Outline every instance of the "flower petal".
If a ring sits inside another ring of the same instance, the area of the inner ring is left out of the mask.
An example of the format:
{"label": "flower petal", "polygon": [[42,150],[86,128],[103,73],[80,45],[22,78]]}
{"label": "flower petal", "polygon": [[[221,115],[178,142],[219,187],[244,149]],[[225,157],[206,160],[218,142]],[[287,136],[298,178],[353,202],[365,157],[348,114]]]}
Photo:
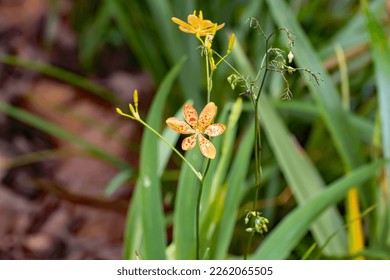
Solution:
{"label": "flower petal", "polygon": [[212,137],[220,135],[226,130],[226,126],[224,124],[216,123],[217,124],[212,124],[205,129],[203,133],[204,133],[209,136],[213,136]]}
{"label": "flower petal", "polygon": [[172,21],[180,26],[182,26],[188,29],[191,29],[191,25],[175,17],[172,17],[171,19]]}
{"label": "flower petal", "polygon": [[186,104],[184,107],[184,115],[186,122],[192,126],[192,128],[196,129],[197,125],[198,117],[198,115],[196,111],[192,105]]}
{"label": "flower petal", "polygon": [[210,141],[200,134],[198,134],[198,136],[199,146],[202,153],[205,157],[212,159],[214,159],[216,155],[216,150],[214,146]]}
{"label": "flower petal", "polygon": [[219,30],[223,28],[225,24],[226,23],[221,23],[223,24],[219,24],[216,29],[217,30]]}
{"label": "flower petal", "polygon": [[187,137],[183,139],[182,144],[182,149],[185,150],[189,150],[193,149],[196,143],[196,135],[192,135],[192,136]]}
{"label": "flower petal", "polygon": [[196,30],[195,32],[194,30],[191,26],[191,28],[188,28],[183,26],[179,26],[179,29],[183,32],[192,34],[196,34]]}
{"label": "flower petal", "polygon": [[185,122],[179,119],[174,117],[171,117],[166,120],[167,125],[174,130],[182,134],[188,134],[195,133],[194,129],[189,125]]}
{"label": "flower petal", "polygon": [[193,29],[197,30],[201,27],[201,23],[202,21],[195,15],[189,15],[187,19],[188,23],[192,26]]}
{"label": "flower petal", "polygon": [[202,131],[209,126],[212,123],[217,112],[217,107],[212,101],[205,106],[200,115],[198,122],[198,127],[200,132],[204,132]]}

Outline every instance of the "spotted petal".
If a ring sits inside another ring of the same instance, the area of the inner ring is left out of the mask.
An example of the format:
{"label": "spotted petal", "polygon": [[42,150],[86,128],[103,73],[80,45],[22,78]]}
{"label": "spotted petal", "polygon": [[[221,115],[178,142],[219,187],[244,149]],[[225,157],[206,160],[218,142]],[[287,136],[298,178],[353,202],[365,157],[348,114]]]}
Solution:
{"label": "spotted petal", "polygon": [[193,136],[185,137],[187,138],[183,139],[182,144],[182,149],[185,150],[189,150],[193,149],[196,143],[196,135],[191,135]]}
{"label": "spotted petal", "polygon": [[200,134],[198,134],[198,136],[199,146],[202,153],[205,157],[212,159],[214,159],[216,155],[216,150],[214,146],[210,141]]}
{"label": "spotted petal", "polygon": [[186,122],[192,126],[192,128],[196,129],[197,125],[198,117],[198,115],[196,111],[192,105],[186,104],[184,107],[184,115]]}
{"label": "spotted petal", "polygon": [[215,136],[221,135],[226,130],[226,126],[223,124],[218,123],[208,126],[204,131],[204,132],[206,135],[214,137]]}
{"label": "spotted petal", "polygon": [[198,127],[200,132],[203,132],[205,128],[206,128],[212,123],[217,112],[217,107],[212,101],[205,106],[200,115],[198,122]]}
{"label": "spotted petal", "polygon": [[167,125],[174,130],[182,134],[188,134],[195,133],[195,131],[190,125],[183,121],[179,119],[174,117],[171,117],[166,120]]}

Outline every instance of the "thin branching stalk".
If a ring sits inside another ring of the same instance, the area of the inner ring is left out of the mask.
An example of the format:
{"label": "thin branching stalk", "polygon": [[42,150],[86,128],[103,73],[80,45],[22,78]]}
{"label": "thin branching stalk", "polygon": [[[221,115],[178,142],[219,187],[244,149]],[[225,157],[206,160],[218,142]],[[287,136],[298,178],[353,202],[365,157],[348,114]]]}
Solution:
{"label": "thin branching stalk", "polygon": [[[255,143],[255,165],[256,169],[255,176],[255,194],[253,198],[253,210],[256,210],[257,206],[257,201],[259,196],[259,192],[261,185],[262,174],[261,159],[261,127],[258,110],[259,100],[264,86],[268,71],[267,67],[269,58],[268,57],[268,41],[270,37],[266,38],[266,44],[265,61],[266,65],[263,76],[258,93],[254,96],[253,91],[250,96],[254,109],[255,125],[254,123]],[[246,250],[244,256],[246,260],[250,250],[253,237],[254,233],[251,233],[248,239]]]}

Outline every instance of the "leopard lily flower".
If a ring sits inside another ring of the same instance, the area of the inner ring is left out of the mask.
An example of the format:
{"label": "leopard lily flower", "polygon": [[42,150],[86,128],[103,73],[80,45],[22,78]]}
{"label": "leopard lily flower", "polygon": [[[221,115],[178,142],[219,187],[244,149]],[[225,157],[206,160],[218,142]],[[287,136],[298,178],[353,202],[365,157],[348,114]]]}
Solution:
{"label": "leopard lily flower", "polygon": [[189,150],[193,149],[198,139],[200,149],[203,155],[208,158],[214,159],[216,155],[216,150],[213,144],[206,138],[202,134],[212,137],[220,135],[226,130],[226,125],[218,123],[212,124],[217,112],[217,106],[213,102],[209,102],[203,109],[199,117],[194,107],[188,104],[184,105],[184,117],[187,122],[174,117],[168,118],[166,121],[167,125],[174,130],[182,134],[194,134],[182,140],[182,150]]}
{"label": "leopard lily flower", "polygon": [[179,25],[179,29],[184,32],[187,33],[194,34],[198,37],[200,37],[210,35],[215,35],[215,32],[220,29],[224,27],[224,23],[220,24],[213,23],[209,20],[204,20],[203,17],[202,11],[199,11],[199,15],[197,17],[196,12],[195,10],[194,13],[190,15],[189,15],[187,19],[188,23],[185,22],[175,17],[172,17],[172,21],[177,24]]}

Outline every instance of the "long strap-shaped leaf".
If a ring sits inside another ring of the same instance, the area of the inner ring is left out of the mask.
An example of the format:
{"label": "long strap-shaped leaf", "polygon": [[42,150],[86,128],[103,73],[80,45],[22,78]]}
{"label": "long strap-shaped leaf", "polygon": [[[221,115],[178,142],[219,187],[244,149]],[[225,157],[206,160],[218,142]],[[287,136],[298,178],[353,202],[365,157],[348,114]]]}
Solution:
{"label": "long strap-shaped leaf", "polygon": [[321,194],[304,205],[297,208],[290,213],[282,221],[269,235],[252,257],[254,259],[286,259],[292,251],[307,232],[310,226],[323,212],[327,208],[341,200],[349,189],[354,186],[361,184],[381,168],[385,163],[383,160],[378,162],[372,163],[356,169],[346,176],[329,185],[327,189]]}
{"label": "long strap-shaped leaf", "polygon": [[[136,186],[136,192],[133,198],[131,207],[129,211],[125,234],[126,258],[133,258],[135,251],[141,251],[139,247],[140,243],[139,239],[142,234],[142,244],[141,257],[145,259],[165,259],[166,237],[162,201],[161,186],[158,173],[158,156],[159,138],[149,130],[145,129],[141,145],[140,174]],[[181,59],[179,63],[171,70],[161,84],[150,108],[146,123],[159,132],[161,125],[164,105],[169,94],[171,87],[179,72],[185,60]],[[138,228],[142,226],[142,231]],[[132,238],[133,235],[138,238]]]}
{"label": "long strap-shaped leaf", "polygon": [[109,153],[78,136],[65,129],[62,128],[56,124],[48,121],[43,118],[33,114],[25,110],[3,102],[0,102],[0,110],[6,114],[22,122],[32,126],[53,136],[75,144],[82,148],[86,151],[93,156],[109,163],[118,168],[123,170],[126,169],[132,172],[130,165],[125,162],[121,159]]}
{"label": "long strap-shaped leaf", "polygon": [[6,64],[20,67],[46,75],[57,79],[87,91],[93,93],[102,98],[108,101],[113,104],[118,104],[118,100],[112,92],[108,89],[91,81],[86,78],[74,73],[58,67],[40,62],[24,59],[22,59],[16,56],[0,54],[0,62]]}
{"label": "long strap-shaped leaf", "polygon": [[356,167],[362,163],[358,141],[355,141],[357,134],[350,122],[350,118],[343,108],[335,86],[330,77],[323,68],[322,63],[312,46],[304,31],[297,21],[293,13],[284,0],[267,0],[268,5],[273,16],[278,25],[291,30],[299,39],[293,51],[295,55],[295,60],[298,65],[302,67],[307,67],[316,73],[320,73],[323,80],[319,86],[314,85],[312,80],[307,76],[308,84],[318,104],[323,118],[328,128],[337,149],[347,169]]}
{"label": "long strap-shaped leaf", "polygon": [[[370,35],[375,71],[375,78],[377,83],[379,99],[380,115],[382,131],[382,144],[385,158],[390,158],[390,77],[390,48],[386,34],[381,25],[367,6],[366,3],[363,7],[367,23],[368,30]],[[387,181],[387,200],[380,201],[381,205],[380,206],[383,215],[382,222],[379,226],[382,228],[380,230],[381,234],[380,239],[382,244],[387,244],[390,248],[390,234],[389,236],[390,223],[390,162],[386,168],[386,173],[385,181]],[[383,0],[383,8],[385,4]]]}
{"label": "long strap-shaped leaf", "polygon": [[[296,147],[287,129],[265,93],[262,94],[260,102],[260,115],[267,137],[281,169],[291,187],[295,197],[300,205],[305,204],[308,200],[317,195],[322,191],[325,185],[320,175],[305,154]],[[331,208],[312,224],[311,229],[316,239],[320,245],[324,245],[327,241],[329,236],[337,230],[342,224],[342,218],[335,208]],[[347,253],[346,235],[345,231],[340,230],[339,234],[334,237],[324,249],[324,253],[334,255],[343,255]],[[234,53],[240,66],[244,73],[248,73],[254,77],[254,72],[248,60],[243,53],[242,49],[239,44],[236,44]]]}

